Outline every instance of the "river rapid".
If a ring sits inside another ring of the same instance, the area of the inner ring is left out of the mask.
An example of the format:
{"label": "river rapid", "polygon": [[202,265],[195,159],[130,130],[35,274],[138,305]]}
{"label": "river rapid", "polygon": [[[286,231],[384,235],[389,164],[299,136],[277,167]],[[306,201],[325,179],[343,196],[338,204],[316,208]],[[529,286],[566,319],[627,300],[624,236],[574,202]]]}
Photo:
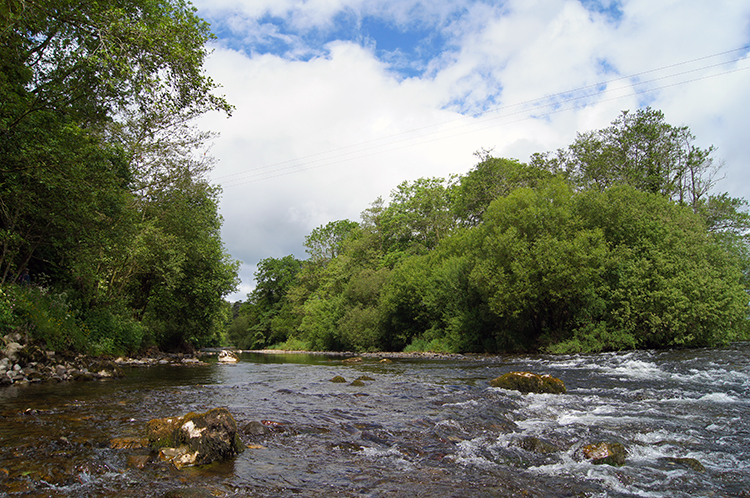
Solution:
{"label": "river rapid", "polygon": [[[205,366],[130,368],[125,378],[109,381],[59,383],[0,388],[0,496],[161,497],[180,489],[174,496],[325,497],[750,497],[750,342],[709,350],[654,351],[560,356],[475,356],[445,359],[393,358],[389,363],[372,356],[356,362],[320,355],[244,353],[237,364],[210,363]],[[252,447],[229,462],[179,470],[148,456],[146,449],[112,449],[114,438],[143,438],[146,421],[220,406],[228,408],[243,429],[242,440]],[[524,394],[491,387],[488,381],[510,371],[529,371],[561,378],[569,389],[566,395]],[[622,443],[629,452],[624,466],[594,465],[580,456],[582,445],[604,441]],[[329,381],[336,375],[346,378],[347,384]]]}

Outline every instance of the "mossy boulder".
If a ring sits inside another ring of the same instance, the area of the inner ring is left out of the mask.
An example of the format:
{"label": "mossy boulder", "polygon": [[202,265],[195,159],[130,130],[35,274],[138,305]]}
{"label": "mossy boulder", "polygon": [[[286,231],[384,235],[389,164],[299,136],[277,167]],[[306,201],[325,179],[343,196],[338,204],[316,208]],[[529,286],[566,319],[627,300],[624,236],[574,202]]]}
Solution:
{"label": "mossy boulder", "polygon": [[596,465],[600,465],[605,464],[615,466],[621,466],[625,464],[627,455],[627,451],[623,445],[619,443],[599,442],[600,443],[589,444],[581,447],[579,451],[583,459],[587,460]]}
{"label": "mossy boulder", "polygon": [[510,372],[490,381],[490,386],[519,391],[525,394],[532,393],[541,393],[564,394],[567,390],[562,380],[556,378],[549,375],[541,375],[529,372]]}
{"label": "mossy boulder", "polygon": [[189,465],[203,465],[216,461],[228,459],[242,452],[246,448],[239,438],[236,421],[226,408],[216,408],[202,414],[192,413],[179,417],[152,420],[147,423],[146,430],[150,447],[154,450],[159,451],[162,458],[170,461],[175,464],[178,468]]}
{"label": "mossy boulder", "polygon": [[550,454],[558,452],[559,448],[548,442],[532,436],[522,438],[515,443],[515,445],[527,451],[540,454]]}

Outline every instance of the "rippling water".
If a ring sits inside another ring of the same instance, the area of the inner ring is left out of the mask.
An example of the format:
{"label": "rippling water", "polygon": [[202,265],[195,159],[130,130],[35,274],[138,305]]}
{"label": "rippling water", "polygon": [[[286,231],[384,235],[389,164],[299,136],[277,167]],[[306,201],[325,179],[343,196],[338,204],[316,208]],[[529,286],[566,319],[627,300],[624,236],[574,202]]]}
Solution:
{"label": "rippling water", "polygon": [[[744,343],[722,349],[559,356],[498,356],[445,360],[395,359],[389,364],[372,357],[351,365],[326,356],[245,354],[239,364],[192,367],[156,367],[130,370],[126,378],[109,382],[56,384],[0,388],[0,496],[161,496],[175,488],[199,488],[215,496],[289,497],[485,497],[631,497],[750,497],[750,344]],[[138,469],[146,457],[141,450],[114,450],[109,443],[115,437],[142,437],[144,424],[150,419],[206,410],[218,406],[228,407],[241,426],[262,420],[267,434],[243,433],[244,442],[262,447],[248,450],[230,462],[199,468],[176,469],[153,461]],[[560,377],[569,389],[566,395],[527,395],[490,387],[488,381],[504,373],[521,369]],[[625,466],[594,465],[578,457],[580,446],[601,441],[622,443],[629,451]],[[362,387],[329,382],[337,374],[350,381],[365,376]]]}

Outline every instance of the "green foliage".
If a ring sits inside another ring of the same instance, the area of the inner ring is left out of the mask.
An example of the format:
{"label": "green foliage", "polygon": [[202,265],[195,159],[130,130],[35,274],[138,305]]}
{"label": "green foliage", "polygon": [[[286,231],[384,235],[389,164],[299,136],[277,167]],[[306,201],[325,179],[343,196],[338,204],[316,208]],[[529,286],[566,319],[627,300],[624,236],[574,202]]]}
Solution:
{"label": "green foliage", "polygon": [[[116,314],[111,308],[96,308],[90,310],[84,318],[85,327],[90,331],[87,340],[87,352],[96,355],[115,355],[132,354],[141,348],[145,333],[143,325],[139,322],[121,314]],[[127,313],[123,309],[120,313]]]}
{"label": "green foliage", "polygon": [[492,157],[486,155],[479,157],[483,159],[466,175],[461,177],[454,194],[453,209],[457,219],[464,225],[475,226],[480,225],[484,213],[491,202],[497,198],[506,196],[517,188],[526,187],[534,188],[543,180],[551,176],[549,172],[539,168],[523,164],[516,160]]}
{"label": "green foliage", "polygon": [[17,301],[16,312],[21,320],[20,330],[32,340],[44,344],[47,349],[54,351],[68,350],[85,351],[90,330],[87,326],[79,321],[72,310],[66,292],[55,292],[43,287],[32,286],[16,290]]}
{"label": "green foliage", "polygon": [[20,324],[18,313],[18,299],[15,286],[0,286],[0,336],[3,336],[17,328]]}
{"label": "green foliage", "polygon": [[[198,346],[219,340],[226,312],[222,298],[237,285],[237,264],[226,255],[220,240],[217,206],[218,192],[202,178],[211,166],[200,149],[209,135],[195,130],[190,121],[208,111],[232,111],[224,99],[213,94],[217,86],[204,73],[205,43],[211,36],[207,24],[195,15],[195,8],[181,0],[138,0],[131,2],[74,2],[43,0],[8,4],[0,19],[0,186],[0,283],[15,282],[24,269],[30,270],[32,282],[23,319],[28,332],[54,349],[69,348],[105,354],[134,351],[150,341],[162,347]],[[50,292],[37,287],[41,274],[48,276]]]}
{"label": "green foliage", "polygon": [[302,262],[289,255],[279,259],[267,258],[259,262],[255,275],[256,287],[248,296],[248,301],[239,306],[238,317],[230,324],[229,337],[234,345],[243,349],[261,349],[268,346],[286,341],[291,334],[297,327],[298,321],[287,298],[287,294],[296,281],[297,275],[302,270]]}
{"label": "green foliage", "polygon": [[[623,114],[606,129],[580,134],[568,150],[534,155],[529,165],[480,153],[480,162],[466,175],[448,180],[436,178],[404,182],[392,191],[388,206],[379,198],[362,213],[361,223],[333,222],[317,229],[305,240],[311,256],[289,279],[268,282],[261,273],[251,301],[243,306],[232,330],[256,330],[246,341],[258,346],[278,341],[314,349],[464,352],[539,351],[569,353],[646,348],[715,346],[749,337],[750,223],[746,200],[710,193],[717,167],[712,158],[713,149],[698,149],[688,128],[670,126],[659,111],[644,109]],[[267,340],[275,331],[284,329],[276,341]],[[272,267],[267,259],[258,268]]]}
{"label": "green foliage", "polygon": [[287,340],[287,341],[269,346],[267,349],[277,350],[294,351],[311,351],[312,349],[308,343],[296,338],[291,338]]}
{"label": "green foliage", "polygon": [[383,245],[386,252],[396,252],[401,251],[411,254],[415,254],[434,248],[440,240],[448,236],[455,224],[451,211],[451,187],[445,185],[445,180],[441,178],[421,178],[413,182],[404,182],[391,192],[391,203],[378,217],[378,228],[381,233]]}
{"label": "green foliage", "polygon": [[305,239],[305,246],[313,263],[324,263],[340,254],[343,243],[350,233],[358,227],[358,224],[349,220],[339,220],[317,228],[312,231]]}

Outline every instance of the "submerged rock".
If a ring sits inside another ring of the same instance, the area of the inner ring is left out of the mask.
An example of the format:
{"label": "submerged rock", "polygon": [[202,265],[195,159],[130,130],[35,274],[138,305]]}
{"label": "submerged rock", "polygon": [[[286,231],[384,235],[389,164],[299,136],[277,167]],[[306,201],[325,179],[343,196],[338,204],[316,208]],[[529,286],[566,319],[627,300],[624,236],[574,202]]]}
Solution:
{"label": "submerged rock", "polygon": [[152,420],[147,423],[146,430],[149,443],[152,449],[159,452],[162,459],[170,461],[178,468],[190,465],[204,465],[214,461],[228,459],[244,451],[245,447],[239,438],[236,421],[226,408],[216,408],[202,414],[190,413],[182,417],[159,419]]}
{"label": "submerged rock", "polygon": [[625,464],[627,451],[623,445],[619,443],[613,443],[602,442],[586,445],[580,448],[580,455],[585,459],[590,461],[596,465],[606,464],[616,466],[621,466]]}
{"label": "submerged rock", "polygon": [[148,446],[148,440],[143,438],[136,438],[120,437],[118,438],[114,438],[110,440],[110,448],[115,449],[135,449],[144,448]]}
{"label": "submerged rock", "polygon": [[251,421],[244,426],[243,431],[246,435],[257,437],[261,436],[265,436],[271,433],[272,430],[258,421]]}
{"label": "submerged rock", "polygon": [[701,462],[696,459],[687,457],[665,457],[658,459],[662,462],[668,466],[678,466],[688,468],[694,471],[699,472],[705,472],[705,468]]}
{"label": "submerged rock", "polygon": [[542,393],[563,394],[566,392],[566,388],[562,380],[556,378],[549,375],[540,375],[529,372],[510,372],[490,381],[490,386],[519,391],[525,394],[532,393]]}
{"label": "submerged rock", "polygon": [[337,383],[345,383],[347,382],[345,378],[337,375],[331,379],[330,378],[330,382]]}
{"label": "submerged rock", "polygon": [[548,442],[532,436],[522,438],[515,443],[515,445],[527,451],[540,454],[549,454],[559,452],[559,448]]}

